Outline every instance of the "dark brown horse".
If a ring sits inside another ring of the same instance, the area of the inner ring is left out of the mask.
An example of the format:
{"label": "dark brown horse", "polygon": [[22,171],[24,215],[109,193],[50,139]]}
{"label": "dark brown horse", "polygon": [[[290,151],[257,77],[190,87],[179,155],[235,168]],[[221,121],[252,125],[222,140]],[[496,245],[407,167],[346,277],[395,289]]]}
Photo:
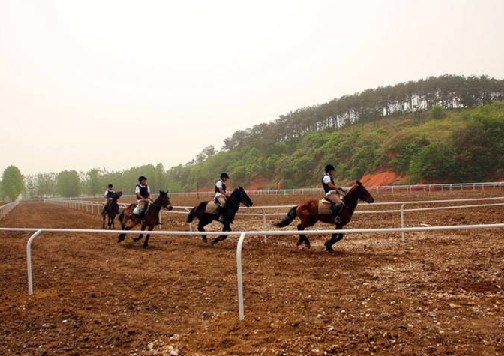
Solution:
{"label": "dark brown horse", "polygon": [[[122,224],[122,230],[130,230],[137,225],[141,223],[141,232],[148,228],[148,231],[152,231],[155,225],[159,224],[159,213],[162,208],[170,210],[174,209],[166,192],[160,191],[158,198],[152,203],[150,203],[143,219],[139,215],[134,213],[134,210],[137,205],[136,203],[131,204],[120,213],[119,218]],[[144,249],[148,247],[150,235],[147,234],[143,245]],[[126,234],[123,233],[119,235],[118,242],[124,241]],[[133,239],[136,243],[143,238],[143,234],[141,234],[137,237]]]}
{"label": "dark brown horse", "polygon": [[[186,221],[190,224],[196,217],[199,221],[197,229],[201,232],[205,231],[204,226],[210,223],[214,220],[217,220],[223,224],[223,232],[227,232],[231,231],[230,225],[232,224],[241,202],[248,207],[252,206],[253,202],[242,187],[234,189],[230,196],[221,213],[221,220],[217,213],[212,213],[206,212],[208,201],[202,202],[197,206],[191,209]],[[216,238],[212,239],[212,244],[215,244],[226,239],[228,235],[220,235]],[[206,235],[202,235],[203,241],[207,242]]]}
{"label": "dark brown horse", "polygon": [[118,193],[113,193],[112,198],[107,200],[107,202],[102,211],[103,221],[102,228],[105,229],[106,222],[105,224],[105,222],[108,216],[108,220],[107,225],[109,229],[114,229],[115,227],[114,222],[115,218],[119,212],[119,207],[117,201],[122,195],[122,192],[116,192]]}
{"label": "dark brown horse", "polygon": [[[329,211],[325,214],[319,214],[319,200],[310,200],[290,209],[286,217],[281,221],[273,225],[279,227],[284,227],[288,225],[297,217],[302,221],[297,226],[297,230],[303,230],[314,225],[318,221],[326,223],[334,223],[331,219],[332,215]],[[340,222],[335,224],[337,229],[341,229],[349,223],[358,204],[358,200],[362,200],[368,203],[374,202],[374,199],[360,181],[357,181],[349,190],[344,199],[344,204],[339,213]],[[325,244],[326,250],[332,252],[333,250],[332,245],[343,238],[343,233],[335,233]],[[309,248],[310,242],[306,235],[300,234],[297,244],[298,246],[304,243]]]}

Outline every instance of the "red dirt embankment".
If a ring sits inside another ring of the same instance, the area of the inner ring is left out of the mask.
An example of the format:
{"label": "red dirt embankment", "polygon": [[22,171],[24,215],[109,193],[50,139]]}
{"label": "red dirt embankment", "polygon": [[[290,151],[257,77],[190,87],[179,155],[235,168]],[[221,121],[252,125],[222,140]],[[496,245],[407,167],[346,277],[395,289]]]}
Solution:
{"label": "red dirt embankment", "polygon": [[368,187],[377,186],[384,186],[389,185],[400,182],[404,179],[404,177],[398,176],[395,172],[391,171],[382,172],[371,174],[366,174],[361,178],[361,182]]}

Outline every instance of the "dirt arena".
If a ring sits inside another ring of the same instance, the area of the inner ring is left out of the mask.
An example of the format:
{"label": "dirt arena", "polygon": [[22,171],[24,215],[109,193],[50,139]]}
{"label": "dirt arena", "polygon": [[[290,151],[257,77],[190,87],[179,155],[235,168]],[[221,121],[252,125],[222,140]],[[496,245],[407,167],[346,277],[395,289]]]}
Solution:
{"label": "dirt arena", "polygon": [[[119,245],[116,235],[81,233],[43,233],[33,244],[34,295],[28,296],[26,254],[27,232],[0,232],[0,355],[366,355],[504,355],[504,233],[502,229],[462,230],[407,233],[403,242],[399,233],[350,234],[334,245],[335,253],[329,254],[322,248],[327,236],[311,236],[312,248],[308,250],[295,247],[297,236],[250,236],[245,241],[243,255],[245,321],[238,318],[236,263],[236,236],[214,246],[204,243],[198,236],[152,236],[147,250],[129,236]],[[43,202],[23,202],[0,222],[0,227],[67,228],[101,228],[101,217]],[[406,226],[504,223],[504,206],[479,207],[405,213]],[[377,202],[493,197],[504,196],[502,190],[399,193],[373,193]],[[399,212],[384,214],[355,214],[348,228],[400,227]],[[306,200],[308,196],[251,196],[255,205],[293,204]],[[232,230],[263,230],[263,217],[237,216]],[[188,231],[184,215],[168,213],[164,218],[163,230]],[[195,205],[198,199],[172,196],[172,204],[180,206]],[[357,210],[391,210],[398,206],[360,205]],[[315,228],[330,229],[331,225],[317,224]],[[267,224],[281,219],[268,216]],[[215,223],[207,227],[214,232],[219,226]],[[239,213],[251,212],[242,206]]]}

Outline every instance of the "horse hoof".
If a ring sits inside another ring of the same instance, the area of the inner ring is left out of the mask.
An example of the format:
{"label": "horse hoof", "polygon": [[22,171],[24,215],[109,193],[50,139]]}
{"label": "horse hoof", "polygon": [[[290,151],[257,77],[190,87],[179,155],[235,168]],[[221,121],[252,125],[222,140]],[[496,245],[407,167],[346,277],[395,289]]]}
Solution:
{"label": "horse hoof", "polygon": [[119,243],[125,240],[125,236],[119,236],[118,240],[118,244]]}
{"label": "horse hoof", "polygon": [[220,241],[214,238],[213,240],[212,238],[211,244],[214,245],[218,243]]}
{"label": "horse hoof", "polygon": [[202,238],[203,242],[208,243],[208,241],[206,237],[204,237]]}
{"label": "horse hoof", "polygon": [[145,249],[146,249],[150,246],[145,244],[144,244],[143,247]]}

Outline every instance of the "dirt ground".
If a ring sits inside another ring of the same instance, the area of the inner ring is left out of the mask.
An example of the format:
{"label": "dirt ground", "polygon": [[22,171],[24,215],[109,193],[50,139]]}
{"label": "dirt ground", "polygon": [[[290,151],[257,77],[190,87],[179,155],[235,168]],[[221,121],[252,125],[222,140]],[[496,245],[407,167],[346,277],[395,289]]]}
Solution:
{"label": "dirt ground", "polygon": [[[297,236],[250,236],[245,240],[243,257],[245,320],[238,320],[236,257],[237,236],[213,246],[205,243],[197,236],[152,236],[147,250],[129,234],[125,242],[118,244],[116,235],[84,233],[43,233],[33,244],[34,295],[28,296],[26,256],[26,244],[31,232],[0,232],[0,355],[7,355],[411,355],[504,355],[504,250],[503,229],[487,229],[407,233],[403,242],[399,233],[349,234],[334,246],[336,252],[330,255],[322,248],[327,236],[311,236],[312,249],[296,248]],[[69,228],[101,228],[101,217],[43,202],[23,202],[0,222],[0,227]],[[504,206],[410,212],[405,215],[406,226],[485,224],[503,222]],[[376,202],[429,200],[504,196],[504,190],[491,191],[390,193],[375,194]],[[355,214],[348,228],[400,227],[399,212],[380,214]],[[307,196],[262,196],[251,196],[256,206],[301,203]],[[263,230],[263,217],[239,215],[232,227],[236,230]],[[183,214],[167,213],[161,230],[189,231]],[[196,205],[197,199],[172,196],[173,205]],[[357,211],[397,209],[397,206],[359,205]],[[268,215],[267,225],[282,218]],[[330,229],[331,225],[319,224],[315,228]],[[215,231],[219,226],[214,223],[208,229]],[[242,207],[240,213],[252,211]]]}

